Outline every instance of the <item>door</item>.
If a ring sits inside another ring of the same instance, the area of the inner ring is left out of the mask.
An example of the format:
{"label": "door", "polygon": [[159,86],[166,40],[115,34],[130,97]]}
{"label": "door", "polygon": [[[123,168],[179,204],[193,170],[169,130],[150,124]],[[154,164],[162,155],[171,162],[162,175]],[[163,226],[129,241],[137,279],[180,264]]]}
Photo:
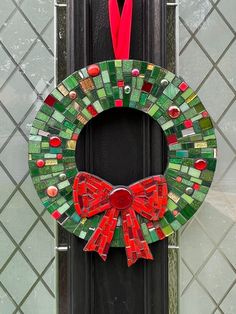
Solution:
{"label": "door", "polygon": [[[128,269],[124,248],[110,248],[108,259],[105,264],[97,254],[82,252],[85,242],[59,228],[58,235],[59,244],[66,244],[69,250],[59,256],[59,313],[106,314],[112,313],[119,314],[168,313],[168,241],[164,240],[151,245],[154,261],[139,260],[134,266]],[[130,109],[112,109],[101,114],[88,123],[84,128],[78,141],[76,152],[76,157],[78,170],[84,170],[104,178],[114,185],[119,184],[127,185],[150,175],[163,173],[166,165],[166,144],[160,127],[149,117],[143,113]],[[114,58],[112,48],[109,26],[107,0],[80,1],[70,0],[68,4],[67,27],[67,74],[92,63]],[[135,0],[134,5],[130,59],[146,60],[165,67],[166,63],[166,3],[160,0],[150,1]],[[120,4],[122,9],[122,0]]]}

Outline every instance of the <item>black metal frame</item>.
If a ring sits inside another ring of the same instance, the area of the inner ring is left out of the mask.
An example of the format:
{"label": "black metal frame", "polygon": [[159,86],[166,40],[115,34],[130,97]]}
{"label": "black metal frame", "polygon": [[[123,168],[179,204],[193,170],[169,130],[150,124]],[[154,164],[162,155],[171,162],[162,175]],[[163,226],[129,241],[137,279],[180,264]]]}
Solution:
{"label": "black metal frame", "polygon": [[[68,0],[67,21],[67,70],[68,74],[91,63],[113,58],[111,41],[107,23],[107,0]],[[66,232],[59,226],[58,237],[58,242],[69,246],[68,252],[60,254],[58,259],[59,269],[59,314],[100,314],[95,305],[95,264],[99,263],[94,255],[82,252],[83,241]],[[166,63],[166,0],[135,0],[133,29],[131,41],[131,59],[147,60],[165,67]],[[143,310],[139,313],[150,314],[159,313],[168,314],[168,241],[164,240],[153,245],[155,262],[160,266],[155,267],[144,260],[130,276],[135,276],[135,272],[143,270]],[[152,173],[159,173],[164,171],[165,167],[166,153],[164,140],[156,130],[156,125],[145,114],[142,119],[143,149],[142,176],[146,177]],[[92,136],[93,132],[91,128],[85,133],[83,142],[84,148],[84,169],[93,172]],[[162,157],[154,163],[157,152],[151,148],[155,145],[162,149]],[[123,249],[115,249],[116,253],[112,253],[111,259],[119,259],[119,255]],[[78,251],[78,241],[81,241],[81,246]],[[102,37],[98,33],[104,30]],[[78,283],[78,281],[84,282],[84,286]],[[80,266],[74,263],[79,260]],[[100,20],[95,21],[99,14]],[[121,313],[115,311],[111,314]],[[134,314],[131,310],[128,314]]]}

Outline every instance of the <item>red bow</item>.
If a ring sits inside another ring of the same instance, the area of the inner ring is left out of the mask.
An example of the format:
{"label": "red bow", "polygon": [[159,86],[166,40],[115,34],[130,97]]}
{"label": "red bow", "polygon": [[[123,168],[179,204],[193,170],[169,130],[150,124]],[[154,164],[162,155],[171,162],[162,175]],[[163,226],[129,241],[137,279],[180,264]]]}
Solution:
{"label": "red bow", "polygon": [[120,186],[114,187],[105,181],[98,177],[85,172],[79,172],[74,181],[73,192],[73,196],[76,210],[80,217],[89,218],[95,215],[105,212],[93,234],[84,248],[84,251],[96,251],[105,262],[113,238],[119,215],[121,215],[125,246],[128,264],[129,267],[136,262],[138,258],[153,259],[152,253],[149,248],[148,244],[144,238],[136,213],[151,221],[156,221],[163,217],[167,203],[167,184],[164,176],[152,176],[137,182],[127,187]]}

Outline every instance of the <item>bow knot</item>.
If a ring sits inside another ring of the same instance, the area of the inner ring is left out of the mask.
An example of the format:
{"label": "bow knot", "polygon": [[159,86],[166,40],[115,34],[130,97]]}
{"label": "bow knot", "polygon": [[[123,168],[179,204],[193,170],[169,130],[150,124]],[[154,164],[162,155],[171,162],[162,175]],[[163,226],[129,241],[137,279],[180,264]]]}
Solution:
{"label": "bow knot", "polygon": [[108,252],[117,224],[118,217],[121,216],[124,239],[125,246],[128,264],[129,267],[136,262],[138,258],[153,259],[152,254],[144,237],[138,220],[136,214],[138,214],[151,221],[157,221],[162,218],[165,212],[167,203],[167,184],[164,176],[159,175],[146,178],[135,183],[127,187],[122,186],[114,187],[110,184],[97,176],[84,172],[79,172],[74,180],[73,193],[75,208],[78,214],[85,219],[99,214],[104,213],[96,229],[83,250],[88,251],[95,251],[106,261]]}

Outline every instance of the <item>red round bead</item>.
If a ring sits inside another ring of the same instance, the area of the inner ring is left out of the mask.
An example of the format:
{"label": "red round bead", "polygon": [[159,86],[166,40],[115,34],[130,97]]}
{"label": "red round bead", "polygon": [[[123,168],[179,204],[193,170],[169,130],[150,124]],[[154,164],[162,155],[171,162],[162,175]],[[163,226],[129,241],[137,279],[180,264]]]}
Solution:
{"label": "red round bead", "polygon": [[131,192],[127,188],[123,187],[117,187],[119,188],[115,188],[110,194],[110,202],[112,206],[118,209],[124,209],[130,207],[133,201],[133,196]]}
{"label": "red round bead", "polygon": [[47,189],[47,194],[49,197],[53,197],[57,196],[58,192],[58,190],[56,186],[49,186]]}
{"label": "red round bead", "polygon": [[63,156],[62,154],[57,154],[57,159],[60,160],[64,157]]}
{"label": "red round bead", "polygon": [[94,77],[100,74],[100,69],[98,65],[96,64],[92,64],[94,65],[90,65],[87,70],[88,74],[93,77]]}
{"label": "red round bead", "polygon": [[77,98],[77,93],[75,91],[71,91],[69,94],[69,98],[73,100]]}
{"label": "red round bead", "polygon": [[132,70],[132,76],[136,77],[139,76],[140,72],[138,68],[137,70],[136,68]]}
{"label": "red round bead", "polygon": [[40,168],[44,167],[45,165],[45,161],[41,159],[39,160],[37,160],[36,163],[37,167]]}
{"label": "red round bead", "polygon": [[194,164],[194,168],[201,171],[205,169],[206,169],[207,165],[207,162],[203,159],[200,159],[196,160]]}
{"label": "red round bead", "polygon": [[175,119],[179,117],[181,113],[179,108],[176,106],[170,106],[168,110],[168,114],[171,118]]}
{"label": "red round bead", "polygon": [[51,147],[59,147],[60,146],[62,142],[60,138],[56,136],[52,136],[50,139],[49,143]]}
{"label": "red round bead", "polygon": [[182,182],[182,177],[178,176],[177,178],[176,176],[176,180],[178,183]]}
{"label": "red round bead", "polygon": [[199,190],[200,189],[200,185],[198,183],[194,183],[193,186],[194,191],[195,190]]}
{"label": "red round bead", "polygon": [[174,217],[175,216],[179,213],[178,210],[174,210],[173,213]]}

